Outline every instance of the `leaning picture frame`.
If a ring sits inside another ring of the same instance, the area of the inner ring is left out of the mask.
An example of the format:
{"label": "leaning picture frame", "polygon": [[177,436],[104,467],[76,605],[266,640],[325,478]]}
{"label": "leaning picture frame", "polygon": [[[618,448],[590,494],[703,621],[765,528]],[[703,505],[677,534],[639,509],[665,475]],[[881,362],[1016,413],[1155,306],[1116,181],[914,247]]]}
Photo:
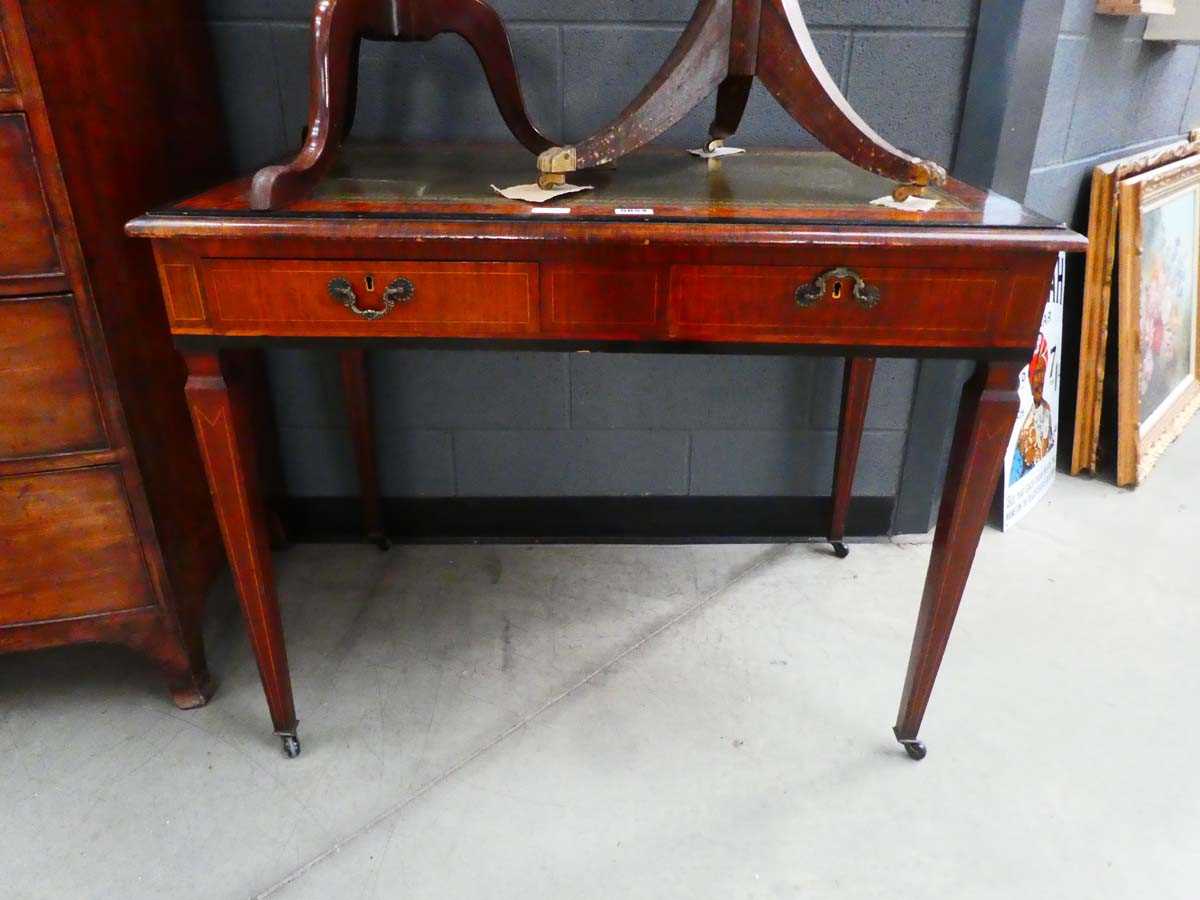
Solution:
{"label": "leaning picture frame", "polygon": [[1083,303],[1080,326],[1078,377],[1070,474],[1075,475],[1085,472],[1096,473],[1098,466],[1107,354],[1109,318],[1117,251],[1119,187],[1122,181],[1186,158],[1200,155],[1200,129],[1196,129],[1185,139],[1145,152],[1099,165],[1094,169],[1092,177],[1088,227],[1089,247],[1086,260]]}
{"label": "leaning picture frame", "polygon": [[1124,181],[1120,187],[1119,331],[1118,342],[1119,373],[1117,439],[1117,484],[1123,486],[1141,484],[1166,449],[1200,408],[1200,157],[1192,157]]}

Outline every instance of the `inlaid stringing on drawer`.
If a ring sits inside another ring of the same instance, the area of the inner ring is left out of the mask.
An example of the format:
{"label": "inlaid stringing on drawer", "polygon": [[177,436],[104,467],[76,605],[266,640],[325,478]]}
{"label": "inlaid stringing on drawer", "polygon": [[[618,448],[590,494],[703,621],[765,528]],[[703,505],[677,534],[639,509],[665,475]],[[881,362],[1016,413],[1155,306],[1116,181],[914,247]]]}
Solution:
{"label": "inlaid stringing on drawer", "polygon": [[778,340],[820,333],[825,340],[911,339],[915,343],[949,340],[984,341],[1003,297],[1001,273],[970,270],[950,274],[944,270],[897,268],[864,268],[858,271],[848,266],[702,266],[680,265],[672,267],[670,293],[670,324],[672,336],[701,339],[731,332],[743,334],[745,340]]}
{"label": "inlaid stringing on drawer", "polygon": [[650,336],[657,334],[662,321],[660,297],[665,297],[666,267],[630,265],[622,267],[553,263],[544,265],[542,273],[544,329],[551,335],[580,336],[599,335]]}
{"label": "inlaid stringing on drawer", "polygon": [[538,265],[529,263],[460,262],[207,259],[201,263],[205,298],[214,330],[235,333],[269,325],[273,330],[302,335],[308,328],[327,336],[332,330],[357,335],[444,336],[478,329],[480,333],[535,333],[538,328]]}

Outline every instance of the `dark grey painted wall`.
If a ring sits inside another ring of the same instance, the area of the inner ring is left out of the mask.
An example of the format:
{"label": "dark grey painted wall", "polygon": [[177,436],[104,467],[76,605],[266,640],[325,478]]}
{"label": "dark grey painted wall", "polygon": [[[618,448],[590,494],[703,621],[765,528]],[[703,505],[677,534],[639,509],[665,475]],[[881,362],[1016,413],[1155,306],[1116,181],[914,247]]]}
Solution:
{"label": "dark grey painted wall", "polygon": [[1153,146],[1200,125],[1200,46],[1142,41],[1146,18],[1095,15],[1095,0],[1066,0],[1026,201],[1031,206],[1055,218],[1086,229],[1087,193],[1092,168],[1100,162]]}
{"label": "dark grey painted wall", "polygon": [[[374,355],[384,488],[391,496],[712,495],[812,495],[829,490],[841,367],[832,360],[380,351]],[[806,0],[804,7],[827,65],[858,109],[890,140],[948,164],[954,157],[978,0]],[[696,0],[495,0],[509,24],[534,118],[553,134],[575,139],[614,115],[665,58]],[[245,172],[293,148],[305,120],[309,0],[207,0],[237,165]],[[364,55],[357,135],[385,138],[508,139],[473,56],[462,42],[447,36],[429,45],[369,44]],[[271,365],[290,491],[301,496],[352,495],[357,491],[334,360],[316,351],[274,352]],[[917,369],[911,362],[893,361],[880,365],[857,488],[865,495],[897,495]],[[809,139],[759,90],[739,139],[747,145],[806,144]],[[705,135],[710,110],[706,107],[666,136],[672,144],[696,145]]]}

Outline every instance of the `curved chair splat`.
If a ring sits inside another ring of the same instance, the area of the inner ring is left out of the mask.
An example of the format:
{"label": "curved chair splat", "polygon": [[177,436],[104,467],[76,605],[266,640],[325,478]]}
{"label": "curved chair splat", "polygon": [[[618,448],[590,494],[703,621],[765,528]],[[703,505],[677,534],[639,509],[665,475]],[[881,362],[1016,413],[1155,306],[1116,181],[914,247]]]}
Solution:
{"label": "curved chair splat", "polygon": [[895,148],[866,124],[850,105],[823,64],[804,19],[798,0],[765,0],[762,17],[758,76],[788,113],[826,147],[861,168],[913,187],[944,183],[947,175],[940,165],[909,155]]}
{"label": "curved chair splat", "polygon": [[852,108],[821,61],[797,0],[701,0],[669,58],[637,97],[612,124],[572,146],[555,146],[529,120],[509,39],[498,13],[484,0],[319,0],[314,14],[310,114],[304,147],[289,164],[266,167],[255,176],[249,196],[252,209],[273,209],[306,196],[335,159],[353,118],[358,50],[361,39],[426,40],[445,32],[457,33],[473,46],[505,122],[516,138],[538,157],[539,180],[545,187],[562,183],[567,173],[602,165],[635,151],[670,129],[717,88],[717,111],[709,135],[714,142],[732,136],[741,122],[754,78],[758,76],[786,111],[821,143],[854,164],[900,183],[894,194],[900,199],[947,178],[942,166],[899,151],[870,128]]}
{"label": "curved chair splat", "polygon": [[459,34],[472,46],[482,65],[501,114],[515,137],[533,153],[540,153],[553,145],[530,121],[523,98],[512,50],[502,20],[485,0],[318,0],[313,15],[309,120],[303,147],[290,163],[262,168],[253,179],[249,200],[252,209],[265,210],[276,208],[306,197],[335,160],[353,122],[359,46],[362,40],[427,40],[446,32]]}
{"label": "curved chair splat", "polygon": [[334,160],[346,133],[353,87],[350,79],[362,34],[371,27],[378,33],[394,22],[381,17],[384,7],[392,4],[369,3],[358,0],[321,0],[315,8],[312,30],[309,123],[304,144],[299,154],[288,164],[268,166],[255,174],[250,191],[250,206],[259,211],[281,206],[307,195]]}
{"label": "curved chair splat", "polygon": [[480,0],[440,0],[435,18],[437,30],[429,37],[448,32],[458,34],[473,48],[483,68],[495,100],[506,124],[516,139],[531,152],[537,154],[549,149],[554,144],[533,125],[527,111],[511,46],[503,21],[489,4]]}
{"label": "curved chair splat", "polygon": [[898,200],[929,185],[945,183],[946,174],[940,165],[901,152],[873,131],[855,112],[823,65],[800,9],[800,0],[702,0],[673,53],[640,95],[612,124],[574,146],[554,148],[538,157],[539,180],[545,187],[561,183],[569,172],[604,164],[634,151],[675,125],[718,85],[717,112],[709,133],[712,142],[722,141],[735,133],[744,113],[754,77],[758,77],[791,116],[825,146],[856,165],[901,183],[895,192]]}
{"label": "curved chair splat", "polygon": [[671,54],[654,77],[612,124],[577,144],[547,150],[537,159],[542,186],[563,182],[563,173],[600,166],[633,152],[656,138],[681,120],[720,84],[728,72],[733,0],[702,0]]}

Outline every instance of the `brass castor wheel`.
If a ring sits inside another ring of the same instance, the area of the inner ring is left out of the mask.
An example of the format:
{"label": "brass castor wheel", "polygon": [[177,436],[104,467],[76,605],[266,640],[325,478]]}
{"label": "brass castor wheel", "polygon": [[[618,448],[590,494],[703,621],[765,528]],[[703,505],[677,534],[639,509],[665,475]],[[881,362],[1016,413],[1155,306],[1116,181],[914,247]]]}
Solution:
{"label": "brass castor wheel", "polygon": [[849,556],[850,551],[847,545],[842,542],[838,541],[831,544],[836,557],[840,559],[844,559]]}
{"label": "brass castor wheel", "polygon": [[293,759],[299,756],[301,752],[301,745],[298,737],[294,734],[280,734],[283,752],[286,758]]}
{"label": "brass castor wheel", "polygon": [[924,759],[927,753],[927,748],[921,741],[914,739],[912,740],[901,740],[900,742],[911,759],[917,761]]}

